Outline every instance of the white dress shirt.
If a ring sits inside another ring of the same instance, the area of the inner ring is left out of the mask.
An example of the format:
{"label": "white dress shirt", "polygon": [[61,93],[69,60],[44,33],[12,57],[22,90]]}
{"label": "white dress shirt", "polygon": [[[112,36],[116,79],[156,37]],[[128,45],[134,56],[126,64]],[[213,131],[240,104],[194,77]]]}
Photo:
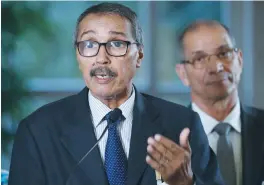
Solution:
{"label": "white dress shirt", "polygon": [[[128,158],[129,154],[129,150],[131,135],[132,130],[133,110],[135,99],[135,94],[134,89],[131,95],[119,108],[122,112],[122,113],[125,118],[117,127],[118,131],[120,135],[122,145],[127,158]],[[91,111],[92,119],[94,127],[95,134],[98,140],[107,125],[107,121],[106,120],[102,120],[105,116],[105,115],[111,111],[111,109],[104,104],[99,100],[92,95],[90,91],[89,90],[88,96],[90,109]],[[105,149],[107,141],[108,133],[108,129],[105,134],[102,138],[99,143],[99,147],[101,156],[103,163],[105,160]]]}
{"label": "white dress shirt", "polygon": [[[134,105],[135,99],[135,93],[134,88],[131,95],[119,108],[122,112],[122,113],[125,118],[118,126],[117,128],[119,133],[121,137],[121,142],[123,146],[123,148],[127,158],[129,157],[129,149],[131,137],[132,130],[133,112]],[[106,126],[107,126],[107,122],[106,120],[102,120],[107,113],[111,111],[111,109],[104,104],[99,100],[93,96],[91,92],[89,90],[88,96],[89,104],[91,112],[93,125],[94,126],[94,130],[97,140],[98,140]],[[105,149],[107,141],[108,134],[107,130],[105,134],[102,138],[99,143],[99,148],[101,156],[103,162],[105,162]],[[162,182],[158,180],[156,185],[167,185],[164,181],[162,184]]]}
{"label": "white dress shirt", "polygon": [[[236,169],[236,173],[237,185],[241,185],[242,183],[242,158],[241,153],[242,155],[241,148],[241,122],[240,115],[241,113],[239,100],[238,100],[235,106],[228,116],[221,122],[229,123],[232,127],[232,128],[228,136],[232,143],[233,148],[235,165]],[[203,127],[208,138],[209,144],[212,149],[216,154],[217,150],[217,144],[219,136],[216,132],[213,132],[214,127],[220,122],[210,116],[199,108],[195,103],[192,103],[192,109],[199,114]]]}

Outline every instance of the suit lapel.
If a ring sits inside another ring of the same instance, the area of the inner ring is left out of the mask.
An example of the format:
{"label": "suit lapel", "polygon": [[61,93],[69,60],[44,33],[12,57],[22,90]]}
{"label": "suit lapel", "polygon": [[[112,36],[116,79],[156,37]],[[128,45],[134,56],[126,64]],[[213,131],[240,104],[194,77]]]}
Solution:
{"label": "suit lapel", "polygon": [[157,133],[161,133],[162,130],[160,124],[157,124],[161,121],[157,110],[150,104],[152,103],[147,102],[146,98],[136,91],[136,96],[134,109],[133,114],[133,121],[131,138],[129,155],[128,162],[128,184],[137,184],[141,178],[147,166],[148,166],[145,160],[147,155],[147,141],[148,137],[152,136]]}
{"label": "suit lapel", "polygon": [[257,126],[258,125],[256,117],[248,110],[244,107],[242,110],[241,108],[242,134],[242,157],[243,163],[242,161],[243,177],[243,185],[248,185],[255,184],[256,181],[258,177],[258,175],[260,171],[260,160],[262,159],[261,154],[261,147],[258,143],[258,142],[262,142],[260,138],[261,134]]}
{"label": "suit lapel", "polygon": [[[88,151],[93,147],[97,140],[94,133],[94,130],[90,114],[90,110],[88,100],[88,89],[86,88],[78,94],[76,100],[76,105],[72,116],[70,116],[65,125],[64,131],[61,137],[61,141],[75,160],[77,164]],[[107,181],[102,160],[98,146],[79,164],[80,169],[81,168],[92,183],[90,184],[98,184],[103,185],[107,184]],[[72,176],[74,176],[74,173],[78,173],[77,167],[72,173]]]}

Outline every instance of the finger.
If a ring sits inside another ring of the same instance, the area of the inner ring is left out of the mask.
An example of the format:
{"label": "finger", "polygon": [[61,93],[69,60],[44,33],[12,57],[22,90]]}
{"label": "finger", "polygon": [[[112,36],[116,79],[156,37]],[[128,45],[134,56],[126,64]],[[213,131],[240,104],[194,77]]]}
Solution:
{"label": "finger", "polygon": [[148,140],[148,144],[150,145],[162,155],[167,159],[171,161],[173,156],[173,155],[169,148],[166,148],[165,145],[162,144],[156,141],[151,136]]}
{"label": "finger", "polygon": [[148,155],[147,154],[146,160],[147,164],[148,164],[154,169],[162,174],[163,173],[165,169],[163,165],[160,164]]}
{"label": "finger", "polygon": [[163,155],[152,146],[153,145],[148,145],[147,150],[152,159],[156,161],[157,163],[165,166],[165,167],[169,164],[170,160]]}
{"label": "finger", "polygon": [[154,137],[157,142],[162,144],[173,153],[177,152],[178,151],[184,151],[184,149],[173,141],[168,138],[163,136],[159,134],[156,134]]}
{"label": "finger", "polygon": [[189,152],[191,152],[191,149],[189,143],[189,139],[188,139],[190,132],[189,128],[184,128],[181,133],[180,136],[179,141],[180,139],[180,146],[181,146],[186,150]]}

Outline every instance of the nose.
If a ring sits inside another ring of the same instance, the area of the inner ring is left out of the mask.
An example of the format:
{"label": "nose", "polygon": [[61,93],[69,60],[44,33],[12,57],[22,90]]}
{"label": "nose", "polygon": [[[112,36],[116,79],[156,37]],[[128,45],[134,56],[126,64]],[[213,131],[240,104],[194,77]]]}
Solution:
{"label": "nose", "polygon": [[106,49],[104,45],[101,45],[99,49],[98,53],[96,57],[96,64],[105,65],[110,63],[110,62]]}
{"label": "nose", "polygon": [[207,62],[209,62],[208,66],[208,70],[211,72],[218,73],[223,71],[224,69],[223,63],[219,58],[215,56],[211,56],[208,60],[210,60]]}

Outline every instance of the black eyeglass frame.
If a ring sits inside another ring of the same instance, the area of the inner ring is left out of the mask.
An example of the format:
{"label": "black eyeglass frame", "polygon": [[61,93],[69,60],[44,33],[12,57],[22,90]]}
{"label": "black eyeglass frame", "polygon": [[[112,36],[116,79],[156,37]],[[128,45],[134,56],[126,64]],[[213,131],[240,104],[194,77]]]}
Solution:
{"label": "black eyeglass frame", "polygon": [[[93,41],[91,42],[98,43],[99,46],[97,51],[96,54],[95,54],[91,56],[87,56],[83,55],[80,51],[79,45],[82,43],[89,41],[92,41],[90,40],[85,40],[83,41],[75,42],[75,46],[76,46],[80,55],[84,57],[92,57],[96,56],[99,52],[100,48],[102,45],[105,46],[105,49],[108,55],[116,57],[121,57],[126,55],[127,53],[128,47],[133,44],[137,44],[135,45],[140,46],[141,44],[137,42],[133,42],[121,40],[113,40],[106,42],[102,43],[95,41]],[[106,48],[107,44],[111,43],[109,42],[114,42],[116,41],[120,41],[126,43],[126,49],[125,54],[121,55],[113,55],[109,53],[107,47]]]}

